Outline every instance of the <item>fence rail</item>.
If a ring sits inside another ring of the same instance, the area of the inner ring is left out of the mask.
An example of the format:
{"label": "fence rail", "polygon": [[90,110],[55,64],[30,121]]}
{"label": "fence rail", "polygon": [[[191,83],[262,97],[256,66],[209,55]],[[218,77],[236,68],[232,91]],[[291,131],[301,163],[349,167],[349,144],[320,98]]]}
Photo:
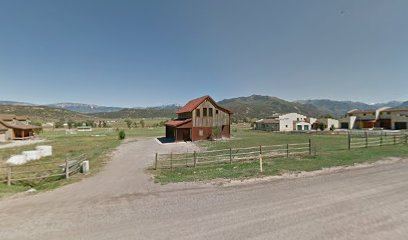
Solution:
{"label": "fence rail", "polygon": [[53,177],[60,177],[69,178],[70,176],[79,172],[81,168],[82,164],[85,159],[83,154],[75,159],[68,159],[64,161],[50,161],[46,162],[29,164],[19,165],[11,165],[0,167],[0,172],[3,176],[0,180],[0,182],[6,183],[10,186],[14,182],[30,180],[46,179]]}
{"label": "fence rail", "polygon": [[[312,142],[309,138],[309,142],[274,145],[242,148],[229,148],[217,150],[205,151],[196,151],[188,153],[168,153],[164,154],[160,153],[156,153],[154,166],[153,169],[168,169],[194,167],[217,163],[232,164],[232,163],[241,162],[241,163],[259,161],[261,171],[262,173],[262,161],[270,159],[294,156],[299,156],[312,155]],[[380,134],[360,131],[358,132],[354,132],[350,131],[348,134],[348,150],[363,148],[391,145],[404,144],[408,144],[408,134],[401,132],[398,134],[393,133],[395,132]],[[343,150],[347,150],[346,146]]]}
{"label": "fence rail", "polygon": [[348,148],[349,150],[359,148],[364,148],[380,146],[391,145],[404,144],[408,144],[408,134],[390,135],[370,135],[366,133],[367,134],[361,135],[355,135],[349,134],[348,139]]}
{"label": "fence rail", "polygon": [[234,162],[248,162],[257,161],[261,159],[271,159],[279,157],[284,157],[308,155],[312,155],[312,143],[310,139],[309,142],[275,145],[253,147],[241,148],[229,148],[225,149],[199,152],[195,151],[190,153],[174,153],[162,154],[156,153],[155,160],[154,169],[172,169],[178,167],[195,167],[215,163],[227,163],[231,164]]}

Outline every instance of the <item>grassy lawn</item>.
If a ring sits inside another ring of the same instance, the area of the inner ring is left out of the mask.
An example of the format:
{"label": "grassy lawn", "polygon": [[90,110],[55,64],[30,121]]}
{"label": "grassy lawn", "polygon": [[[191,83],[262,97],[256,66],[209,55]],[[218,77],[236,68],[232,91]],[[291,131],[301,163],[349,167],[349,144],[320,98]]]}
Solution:
{"label": "grassy lawn", "polygon": [[[27,164],[46,162],[56,162],[52,166],[57,166],[65,161],[66,158],[74,158],[83,154],[86,154],[86,159],[90,161],[91,170],[91,174],[99,171],[102,166],[109,160],[109,155],[121,142],[118,138],[118,133],[114,130],[100,129],[96,129],[91,132],[79,132],[76,134],[65,134],[64,130],[52,131],[45,131],[39,136],[48,141],[36,145],[53,145],[53,156],[49,157],[45,157],[39,160],[31,162]],[[68,181],[61,177],[56,177],[48,179],[40,180],[21,181],[9,186],[0,183],[0,197],[29,189],[33,187],[38,190],[44,190],[51,189],[79,180],[85,176],[81,174],[75,174]],[[150,137],[163,135],[164,128],[138,128],[136,129],[125,129],[127,138],[138,137]],[[35,149],[35,145],[29,145],[20,147],[0,149],[0,167],[6,166],[6,161],[11,155],[21,154],[22,151]],[[0,168],[0,178],[4,179],[6,175],[6,168]],[[44,166],[39,166],[37,170],[41,170]]]}
{"label": "grassy lawn", "polygon": [[[298,134],[287,134],[258,131],[247,129],[235,129],[233,131],[233,137],[231,140],[215,141],[202,141],[198,143],[199,146],[210,150],[226,149],[230,147],[235,148],[252,147],[261,145],[264,146],[291,143],[302,143],[312,139],[312,146],[313,151],[316,155],[299,158],[300,157],[280,158],[264,161],[263,168],[263,175],[279,175],[290,172],[308,171],[312,171],[335,166],[343,166],[352,165],[356,163],[373,162],[388,157],[403,157],[408,156],[408,146],[403,144],[399,145],[394,145],[356,149],[348,151],[348,144],[347,136],[339,135],[320,135]],[[177,168],[173,170],[156,170],[156,181],[162,183],[188,181],[197,181],[208,180],[217,178],[234,179],[239,179],[260,176],[259,169],[259,162],[253,162],[249,163],[216,164],[192,168]]]}

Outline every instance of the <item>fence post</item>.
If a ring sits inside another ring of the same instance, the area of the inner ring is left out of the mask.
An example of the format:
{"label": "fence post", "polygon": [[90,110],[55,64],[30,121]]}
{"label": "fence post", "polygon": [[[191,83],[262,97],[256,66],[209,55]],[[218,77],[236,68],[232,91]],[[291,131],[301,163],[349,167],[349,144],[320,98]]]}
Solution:
{"label": "fence post", "polygon": [[69,160],[65,159],[65,178],[68,179],[69,179],[69,166],[68,161]]}
{"label": "fence post", "polygon": [[287,144],[287,150],[286,148],[287,158],[289,158],[289,144]]}
{"label": "fence post", "polygon": [[261,152],[259,156],[260,170],[261,175],[263,171],[262,154]]}
{"label": "fence post", "polygon": [[155,158],[155,170],[157,170],[158,162],[158,154],[156,151]]}
{"label": "fence post", "polygon": [[365,132],[366,144],[366,148],[368,148],[368,134],[366,130]]}
{"label": "fence post", "polygon": [[187,150],[186,157],[186,167],[188,167],[188,156],[187,158],[188,154],[188,152]]}
{"label": "fence post", "polygon": [[348,134],[348,150],[351,150],[351,135],[349,131]]}
{"label": "fence post", "polygon": [[194,160],[194,167],[196,167],[197,162],[196,151],[194,151],[194,156],[193,154]]}
{"label": "fence post", "polygon": [[7,185],[10,186],[11,186],[11,178],[12,170],[10,166],[9,165],[7,172]]}
{"label": "fence post", "polygon": [[309,155],[312,155],[312,141],[310,137],[309,140]]}
{"label": "fence post", "polygon": [[232,164],[232,148],[230,148],[230,157],[229,155],[230,159],[230,164]]}
{"label": "fence post", "polygon": [[171,151],[170,156],[170,167],[172,171],[173,168],[173,154]]}

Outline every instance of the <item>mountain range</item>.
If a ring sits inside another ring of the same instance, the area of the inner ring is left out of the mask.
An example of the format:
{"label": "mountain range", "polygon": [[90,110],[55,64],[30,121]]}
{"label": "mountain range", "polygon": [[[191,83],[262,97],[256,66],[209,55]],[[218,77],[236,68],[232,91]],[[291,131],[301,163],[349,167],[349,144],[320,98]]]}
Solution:
{"label": "mountain range", "polygon": [[[276,97],[257,95],[251,95],[251,96],[226,99],[219,101],[221,105],[233,111],[233,118],[237,120],[258,118],[264,118],[270,116],[275,113],[280,113],[297,112],[309,116],[318,117],[328,115],[338,118],[342,117],[347,112],[354,109],[375,109],[383,107],[408,107],[408,101],[404,102],[394,101],[384,103],[370,104],[361,102],[347,101],[338,101],[323,99],[288,101]],[[30,103],[10,101],[0,101],[0,113],[11,113],[27,115],[33,114],[39,118],[47,118],[58,119],[70,117],[71,118],[104,118],[111,119],[120,118],[124,119],[129,118],[152,118],[156,117],[165,118],[172,118],[176,117],[175,112],[182,107],[174,104],[162,106],[139,108],[126,108],[101,106],[92,104],[74,103],[62,103],[42,105],[42,106]],[[45,113],[50,111],[50,115]]]}
{"label": "mountain range", "polygon": [[113,107],[101,106],[92,104],[74,103],[55,103],[57,104],[52,104],[46,105],[50,107],[60,108],[76,112],[83,113],[98,113],[105,112],[103,113],[115,112],[119,111],[124,108],[118,107]]}
{"label": "mountain range", "polygon": [[404,103],[397,101],[392,101],[384,103],[370,104],[365,103],[361,102],[345,101],[337,101],[325,99],[318,99],[314,100],[302,100],[296,101],[303,104],[313,105],[319,110],[317,111],[329,114],[335,117],[340,117],[349,111],[355,109],[367,110],[370,109],[376,109],[384,107],[403,107],[402,104]]}
{"label": "mountain range", "polygon": [[45,106],[23,105],[15,105],[17,104],[12,105],[0,104],[0,114],[7,114],[24,115],[29,116],[31,120],[36,121],[48,122],[49,121],[53,122],[58,121],[61,119],[67,120],[72,119],[70,120],[83,121],[88,120],[94,117],[81,113],[75,112],[68,110],[60,108],[56,108]]}
{"label": "mountain range", "polygon": [[90,114],[88,115],[94,116],[100,118],[104,118],[115,119],[120,118],[124,119],[129,118],[175,118],[176,116],[175,112],[179,109],[181,108],[181,106],[175,105],[166,105],[164,106],[153,107],[139,108],[124,108],[118,111],[114,112],[102,112]]}

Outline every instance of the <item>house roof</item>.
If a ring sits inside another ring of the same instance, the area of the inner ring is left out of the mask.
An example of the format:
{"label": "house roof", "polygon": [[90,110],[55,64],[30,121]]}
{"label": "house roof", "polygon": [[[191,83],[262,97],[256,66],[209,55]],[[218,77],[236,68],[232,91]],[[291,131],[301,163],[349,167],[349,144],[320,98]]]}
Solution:
{"label": "house roof", "polygon": [[8,128],[4,126],[4,125],[0,123],[0,132],[8,130]]}
{"label": "house roof", "polygon": [[347,113],[352,114],[368,113],[374,113],[377,111],[375,110],[353,110]]}
{"label": "house roof", "polygon": [[386,109],[380,111],[382,112],[395,112],[408,111],[408,108],[390,108]]}
{"label": "house roof", "polygon": [[8,121],[12,120],[16,118],[16,115],[12,114],[0,114],[0,120],[3,120]]}
{"label": "house roof", "polygon": [[165,123],[166,127],[167,126],[177,127],[185,124],[191,122],[192,119],[190,118],[186,119],[181,119],[171,120]]}
{"label": "house roof", "polygon": [[27,116],[15,116],[15,119],[21,121],[25,121],[29,119],[29,117]]}
{"label": "house roof", "polygon": [[219,108],[224,110],[229,113],[231,113],[233,112],[221,106],[213,99],[208,95],[205,96],[201,97],[190,101],[183,107],[178,111],[177,110],[176,114],[187,113],[194,111],[199,105],[207,99],[209,99]]}
{"label": "house roof", "polygon": [[25,130],[36,129],[40,128],[42,127],[32,125],[18,124],[14,124],[6,122],[2,120],[0,120],[0,123],[6,127],[8,128],[17,129]]}
{"label": "house roof", "polygon": [[376,111],[383,112],[393,112],[408,111],[408,108],[383,108],[385,109],[374,110],[370,109],[372,110],[353,110],[347,113],[349,114],[353,114],[368,113],[375,113]]}

